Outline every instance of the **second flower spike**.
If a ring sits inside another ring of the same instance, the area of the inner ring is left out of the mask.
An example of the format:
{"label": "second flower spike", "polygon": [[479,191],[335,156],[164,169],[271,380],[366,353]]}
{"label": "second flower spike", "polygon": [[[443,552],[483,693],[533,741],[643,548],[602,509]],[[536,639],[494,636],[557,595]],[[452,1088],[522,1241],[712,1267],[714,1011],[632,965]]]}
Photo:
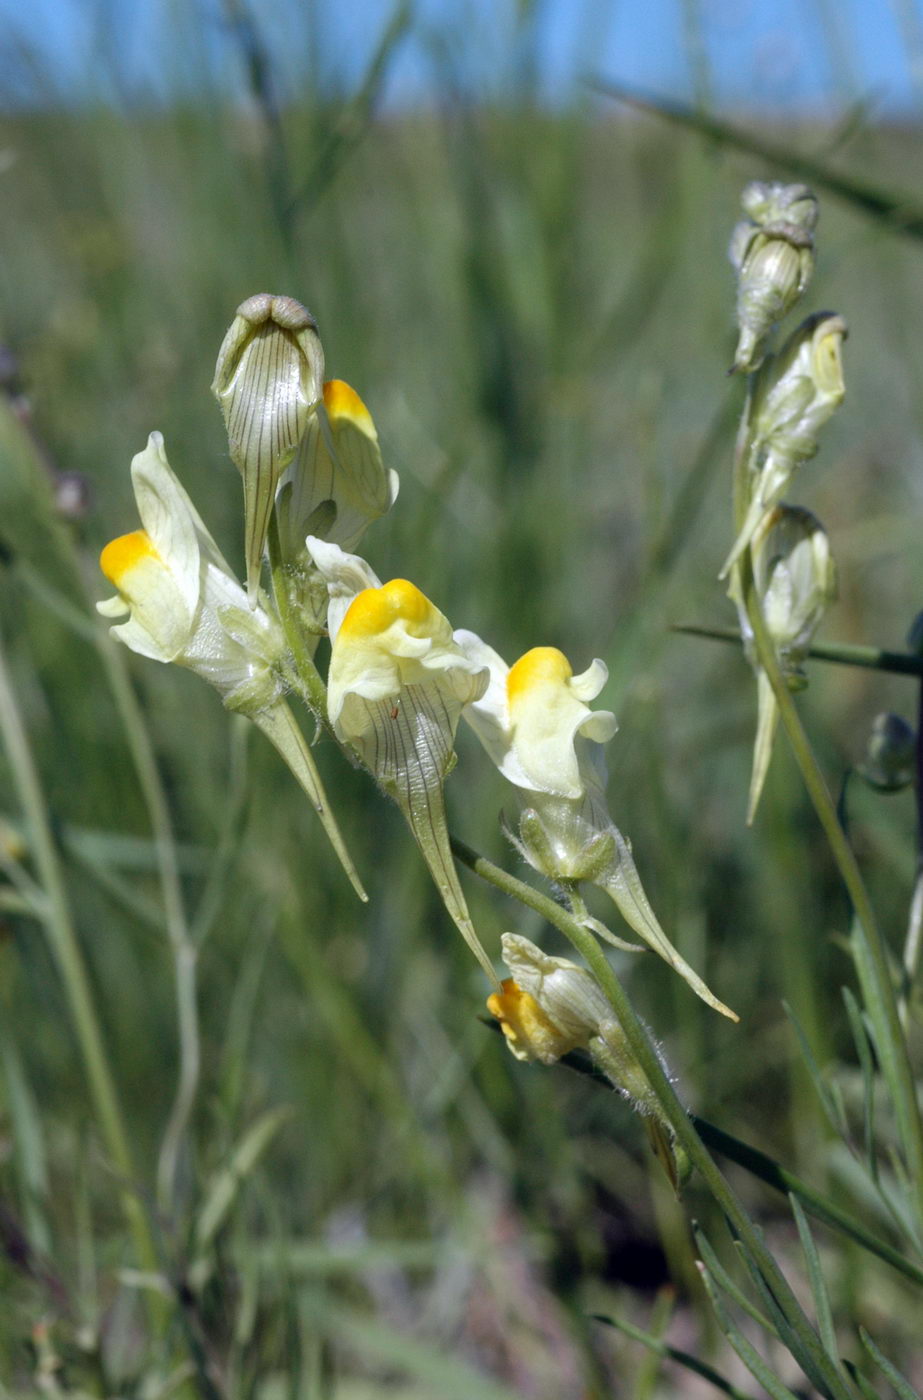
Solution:
{"label": "second flower spike", "polygon": [[291,461],[322,396],[324,356],[315,321],[306,308],[292,298],[261,293],[249,298],[240,305],[219,352],[212,389],[222,409],[228,434],[230,455],[243,478],[245,514],[245,547],[248,597],[252,608],[256,603],[261,565],[280,476]]}

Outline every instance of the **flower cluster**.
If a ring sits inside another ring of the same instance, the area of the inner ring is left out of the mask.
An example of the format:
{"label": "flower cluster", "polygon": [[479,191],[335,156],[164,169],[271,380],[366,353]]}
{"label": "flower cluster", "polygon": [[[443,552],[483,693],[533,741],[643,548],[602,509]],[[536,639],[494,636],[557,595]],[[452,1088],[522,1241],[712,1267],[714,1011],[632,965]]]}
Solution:
{"label": "flower cluster", "polygon": [[841,316],[825,311],[808,316],[775,354],[765,352],[770,334],[804,292],[813,267],[817,202],[805,185],[753,184],[744,190],[743,203],[749,219],[736,227],[730,253],[737,272],[739,342],[734,368],[752,371],[738,443],[735,494],[736,538],[720,575],[730,579],[729,594],[737,609],[745,651],[757,677],[758,715],[748,807],[748,823],[754,818],[768,768],[778,713],[774,691],[757,653],[748,608],[750,585],[775,650],[784,682],[794,690],[807,684],[801,665],[826,610],[836,593],[836,577],[825,530],[810,512],[781,502],[798,466],[818,453],[820,432],[844,398],[842,348],[847,328]]}
{"label": "flower cluster", "polygon": [[[603,746],[617,731],[613,713],[589,708],[608,678],[602,660],[576,675],[565,655],[550,646],[531,649],[511,667],[472,631],[457,630],[413,582],[399,577],[383,583],[355,549],[369,526],[388,511],[397,497],[397,476],[384,466],[376,426],[358,394],[340,379],[324,381],[324,351],[311,313],[289,298],[260,294],[242,303],[221,347],[213,387],[226,421],[230,455],[243,480],[245,586],[238,581],[170,467],[158,433],[131,464],[141,528],[106,545],[100,562],[117,595],[98,607],[107,617],[127,617],[112,629],[119,640],[146,657],[187,667],[214,685],[226,706],[248,716],[273,742],[308,792],[356,889],[362,891],[286,695],[295,688],[342,751],[365,768],[402,812],[451,917],[496,989],[492,1003],[515,1055],[549,1061],[577,1045],[586,1048],[643,1115],[657,1119],[656,1103],[592,974],[508,934],[503,956],[515,977],[501,986],[472,922],[456,871],[445,811],[444,784],[455,766],[458,723],[464,718],[518,796],[521,810],[513,842],[530,865],[563,892],[582,925],[619,946],[632,948],[587,913],[578,892],[584,882],[608,893],[630,930],[669,963],[709,1005],[734,1019],[667,939],[646,897],[629,843],[608,814]],[[323,634],[330,640],[326,685],[313,661]],[[267,559],[272,587],[263,589]]]}

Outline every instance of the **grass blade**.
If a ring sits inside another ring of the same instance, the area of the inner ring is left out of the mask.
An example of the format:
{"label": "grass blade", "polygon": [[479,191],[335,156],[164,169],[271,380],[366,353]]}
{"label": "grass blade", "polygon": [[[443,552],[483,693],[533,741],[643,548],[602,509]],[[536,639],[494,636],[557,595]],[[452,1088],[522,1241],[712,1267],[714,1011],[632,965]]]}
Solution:
{"label": "grass blade", "polygon": [[872,1180],[878,1182],[878,1171],[874,1129],[874,1109],[875,1067],[869,1029],[864,1020],[856,999],[849,988],[843,987],[843,996],[863,1078],[863,1132],[865,1164]]}
{"label": "grass blade", "polygon": [[794,1193],[790,1193],[789,1200],[798,1231],[806,1263],[809,1283],[814,1303],[820,1340],[831,1359],[839,1369],[840,1362],[832,1311],[819,1255],[805,1212]]}
{"label": "grass blade", "polygon": [[707,1268],[700,1263],[699,1268],[704,1285],[715,1312],[721,1330],[731,1346],[757,1381],[773,1400],[798,1400],[797,1396],[771,1371],[768,1365],[735,1325]]}
{"label": "grass blade", "polygon": [[658,115],[675,124],[693,131],[713,142],[729,146],[767,161],[790,174],[828,191],[891,230],[916,238],[923,238],[923,209],[909,196],[900,191],[891,191],[856,177],[843,175],[819,160],[752,134],[721,119],[692,108],[606,80],[597,79],[591,84],[596,91],[640,110]]}
{"label": "grass blade", "polygon": [[919,1394],[896,1367],[886,1358],[864,1327],[860,1327],[859,1332],[863,1344],[879,1368],[893,1386],[901,1400],[922,1400]]}
{"label": "grass blade", "polygon": [[648,1348],[651,1352],[680,1365],[704,1379],[732,1400],[752,1400],[746,1394],[738,1389],[715,1369],[690,1354],[672,1346],[657,1336],[651,1334],[622,1319],[596,1314],[593,1319],[617,1330]]}

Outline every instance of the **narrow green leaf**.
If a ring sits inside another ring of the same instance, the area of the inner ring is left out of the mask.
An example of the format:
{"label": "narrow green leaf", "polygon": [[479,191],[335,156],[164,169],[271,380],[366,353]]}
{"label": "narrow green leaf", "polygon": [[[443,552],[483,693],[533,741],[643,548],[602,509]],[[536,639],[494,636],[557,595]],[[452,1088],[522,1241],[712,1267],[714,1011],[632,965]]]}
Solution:
{"label": "narrow green leaf", "polygon": [[[825,643],[817,642],[808,649],[810,659],[903,675],[923,676],[923,658],[910,653],[893,652],[877,648],[844,643]],[[670,630],[676,633],[718,641],[738,647],[742,646],[740,631],[736,628],[703,626],[695,624],[672,624]]]}
{"label": "narrow green leaf", "polygon": [[727,1222],[735,1236],[735,1242],[756,1288],[776,1326],[779,1337],[807,1376],[823,1395],[832,1400],[856,1400],[843,1376],[827,1354],[815,1329],[796,1300],[780,1299],[772,1282],[766,1275],[759,1260],[733,1230],[732,1223]]}
{"label": "narrow green leaf", "polygon": [[[914,1283],[923,1286],[923,1270],[870,1230],[860,1219],[844,1210],[828,1197],[782,1166],[771,1157],[692,1113],[691,1120],[703,1142],[782,1194],[795,1193],[811,1217],[852,1239],[864,1249],[882,1259]],[[600,1083],[608,1092],[612,1086],[581,1053],[575,1052],[562,1058],[561,1064]],[[912,1234],[908,1216],[895,1216],[900,1232]],[[499,1035],[498,1026],[485,1020],[484,1024]],[[854,1159],[844,1152],[844,1170]]]}
{"label": "narrow green leaf", "polygon": [[330,1332],[361,1352],[393,1367],[427,1386],[430,1393],[442,1400],[521,1400],[520,1396],[504,1385],[482,1374],[448,1354],[444,1347],[424,1342],[400,1333],[395,1328],[338,1307],[321,1310],[319,1320]]}
{"label": "narrow green leaf", "polygon": [[859,1330],[862,1343],[882,1372],[893,1386],[901,1400],[921,1400],[920,1395],[907,1380],[901,1372],[884,1355],[866,1330],[860,1326]]}
{"label": "narrow green leaf", "polygon": [[730,1276],[721,1263],[707,1238],[701,1230],[696,1221],[692,1221],[692,1226],[695,1242],[703,1263],[716,1285],[764,1330],[774,1336],[779,1335],[771,1320],[757,1308]]}
{"label": "narrow green leaf", "polygon": [[863,1082],[863,1132],[865,1164],[871,1178],[877,1182],[878,1178],[877,1156],[874,1126],[875,1069],[869,1031],[857,1001],[850,989],[844,986],[842,993],[860,1065]]}
{"label": "narrow green leaf", "polygon": [[728,1342],[757,1381],[773,1400],[798,1400],[797,1396],[771,1371],[768,1365],[739,1330],[733,1321],[723,1302],[719,1291],[707,1268],[701,1262],[698,1267],[721,1329]]}
{"label": "narrow green leaf", "polygon": [[629,1322],[618,1318],[594,1314],[594,1320],[610,1326],[643,1345],[655,1354],[680,1365],[700,1376],[733,1400],[752,1400],[745,1393],[740,1391],[715,1369],[688,1353],[673,1347],[659,1337],[646,1332]]}
{"label": "narrow green leaf", "polygon": [[840,1362],[832,1311],[818,1251],[804,1210],[794,1193],[789,1193],[789,1201],[798,1231],[807,1268],[808,1278],[814,1304],[819,1334],[822,1344],[833,1362],[839,1368]]}
{"label": "narrow green leaf", "polygon": [[[661,1350],[649,1349],[648,1355],[644,1358],[638,1372],[635,1388],[635,1400],[653,1400],[662,1368],[661,1363],[663,1354]],[[665,1288],[660,1291],[655,1300],[650,1322],[653,1336],[662,1340],[664,1334],[669,1326],[675,1303],[673,1289]]]}
{"label": "narrow green leaf", "polygon": [[859,1370],[855,1365],[847,1360],[844,1364],[849,1376],[860,1392],[864,1400],[881,1400],[881,1398],[870,1382]]}
{"label": "narrow green leaf", "polygon": [[30,1087],[15,1038],[9,1033],[6,1015],[0,1013],[0,1061],[6,1086],[6,1097],[9,1120],[12,1124],[14,1158],[29,1246],[45,1254],[49,1254],[51,1242],[46,1210],[48,1191],[48,1178],[43,1128],[35,1098]]}
{"label": "narrow green leaf", "polygon": [[201,1252],[207,1248],[225,1220],[237,1197],[239,1191],[280,1128],[291,1117],[292,1109],[286,1105],[268,1111],[256,1121],[242,1138],[226,1164],[215,1176],[198,1216],[195,1229],[196,1251]]}
{"label": "narrow green leaf", "polygon": [[806,1033],[790,1005],[783,1001],[783,1006],[791,1022],[797,1036],[805,1065],[825,1113],[834,1131],[845,1140],[847,1135],[847,1127],[841,1106],[832,1095],[815,1058]]}

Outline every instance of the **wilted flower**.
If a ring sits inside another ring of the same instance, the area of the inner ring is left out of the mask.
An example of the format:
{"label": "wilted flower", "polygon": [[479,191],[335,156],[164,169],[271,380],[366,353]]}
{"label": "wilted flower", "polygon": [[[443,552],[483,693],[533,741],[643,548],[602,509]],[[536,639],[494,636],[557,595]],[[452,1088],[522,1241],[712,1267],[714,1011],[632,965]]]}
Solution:
{"label": "wilted flower", "polygon": [[843,400],[845,393],[841,347],[848,331],[841,316],[823,311],[807,318],[795,331],[777,355],[766,360],[756,381],[749,419],[750,441],[747,471],[749,492],[746,515],[721,576],[725,576],[751,540],[763,517],[780,499],[797,467],[818,453],[818,434]]}
{"label": "wilted flower", "polygon": [[306,308],[292,298],[263,293],[250,297],[241,304],[220,348],[212,389],[222,409],[228,434],[230,455],[243,477],[245,508],[245,534],[248,599],[255,606],[262,560],[279,478],[293,457],[322,395],[324,356],[315,321]]}
{"label": "wilted flower", "polygon": [[757,369],[762,361],[766,337],[804,292],[814,269],[813,236],[818,214],[817,199],[805,185],[753,182],[743,191],[742,204],[749,218],[735,226],[728,254],[738,274],[737,316],[740,334],[733,369],[749,371]]}
{"label": "wilted flower", "polygon": [[128,620],[111,628],[113,635],[139,654],[164,663],[173,662],[195,671],[218,690],[226,707],[244,713],[264,732],[284,758],[315,806],[354,886],[363,894],[325,797],[310,751],[282,697],[285,644],[277,621],[261,605],[248,606],[248,599],[165,457],[162,435],[152,432],[146,449],[132,459],[132,479],[142,528],[111,541],[102,552],[99,565],[118,593],[96,607],[109,619],[128,615]]}
{"label": "wilted flower", "polygon": [[[365,586],[345,607],[331,608],[328,620],[332,643],[328,683],[328,715],[338,737],[356,750],[384,790],[396,801],[409,824],[449,912],[490,979],[496,981],[491,964],[475,932],[457,877],[448,837],[443,794],[444,780],[455,764],[454,739],[462,708],[483,694],[488,674],[480,664],[472,663],[453,640],[451,624],[412,583],[399,578],[380,586]],[[310,540],[312,556],[325,560],[328,573],[343,580],[347,570],[362,571],[339,550],[339,576],[333,546]]]}
{"label": "wilted flower", "polygon": [[575,676],[565,655],[553,648],[537,648],[527,653],[511,668],[474,633],[459,630],[454,637],[472,662],[488,668],[491,682],[483,695],[468,705],[463,714],[500,770],[517,788],[522,808],[517,845],[531,866],[556,882],[588,881],[606,890],[631,928],[687,981],[705,1002],[733,1019],[737,1018],[710,991],[669,942],[655,916],[644,891],[629,844],[610,818],[604,795],[606,774],[601,745],[615,733],[616,723],[611,711],[590,711],[587,702],[598,695],[609,673],[599,659],[584,672]]}
{"label": "wilted flower", "polygon": [[[567,959],[549,956],[527,938],[507,932],[502,937],[502,956],[512,976],[502,982],[500,991],[489,996],[486,1007],[499,1022],[510,1051],[517,1059],[551,1064],[577,1048],[585,1050],[614,1086],[649,1123],[652,1142],[677,1189],[690,1171],[684,1154],[676,1145],[673,1133],[647,1078],[630,1047],[619,1022],[592,973]],[[669,1071],[659,1046],[654,1047],[669,1078]]]}
{"label": "wilted flower", "polygon": [[[815,633],[827,609],[836,596],[836,571],[825,529],[809,510],[782,504],[774,508],[762,522],[752,542],[754,589],[784,677],[791,690],[802,689],[808,682],[801,665],[808,654]],[[746,651],[758,678],[758,720],[748,810],[748,823],[753,820],[769,764],[779,709],[769,679],[759,662],[745,608],[734,589]]]}

